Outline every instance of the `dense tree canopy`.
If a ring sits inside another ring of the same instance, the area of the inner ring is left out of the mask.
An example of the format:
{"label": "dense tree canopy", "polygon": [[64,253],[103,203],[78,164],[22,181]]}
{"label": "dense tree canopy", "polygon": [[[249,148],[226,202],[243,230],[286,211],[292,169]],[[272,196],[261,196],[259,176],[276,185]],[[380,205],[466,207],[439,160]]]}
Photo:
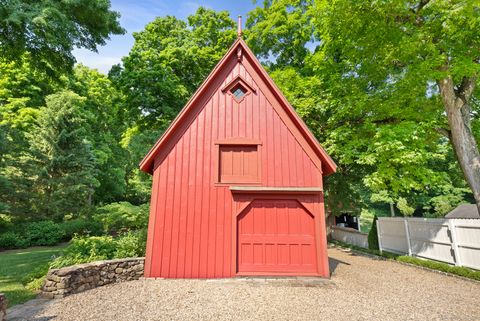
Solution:
{"label": "dense tree canopy", "polygon": [[[480,137],[480,102],[478,85],[480,10],[478,1],[358,1],[268,0],[248,14],[245,38],[291,103],[339,166],[338,171],[326,181],[328,205],[334,213],[353,212],[359,214],[362,209],[377,207],[388,210],[391,204],[397,214],[411,215],[442,216],[461,202],[472,202],[472,184],[468,185],[455,141],[449,111],[455,111],[464,129],[462,141],[473,147]],[[96,207],[114,202],[127,201],[138,205],[149,201],[151,178],[138,170],[138,163],[237,37],[235,23],[228,12],[201,8],[184,21],[172,16],[158,17],[139,32],[134,33],[135,43],[129,54],[107,76],[81,65],[69,68],[74,61],[70,51],[77,46],[94,50],[112,34],[122,33],[117,14],[111,10],[108,0],[48,1],[0,0],[0,216],[0,221],[6,217],[18,221],[46,218],[60,221],[66,217],[89,216]]]}
{"label": "dense tree canopy", "polygon": [[[330,201],[338,199],[337,205],[341,208],[361,199],[365,187],[372,193],[373,200],[399,203],[404,213],[412,214],[412,207],[438,207],[443,215],[451,206],[438,206],[438,197],[442,195],[454,204],[464,197],[465,181],[459,178],[459,167],[444,134],[450,130],[437,82],[446,77],[456,79],[458,89],[464,77],[471,77],[478,73],[478,26],[480,22],[478,5],[473,2],[422,1],[418,2],[400,1],[279,1],[264,1],[264,7],[255,9],[247,21],[250,30],[249,41],[264,57],[273,57],[269,64],[272,74],[291,101],[339,164],[339,175],[334,176],[328,186],[340,188],[330,190]],[[476,122],[476,106],[468,116]],[[301,28],[295,28],[301,14]],[[442,68],[448,60],[448,69]],[[357,193],[348,192],[352,187]]]}
{"label": "dense tree canopy", "polygon": [[173,119],[187,100],[213,68],[236,38],[235,23],[229,16],[228,11],[216,12],[210,9],[200,8],[195,15],[189,16],[187,22],[183,21],[171,16],[157,18],[145,27],[144,31],[134,33],[135,43],[129,55],[123,58],[123,67],[117,66],[111,71],[111,76],[119,85],[123,89],[129,108],[130,117],[138,119],[138,124],[156,128],[160,128]]}
{"label": "dense tree canopy", "polygon": [[118,22],[119,14],[110,10],[110,0],[71,0],[49,1],[23,0],[0,0],[0,56],[4,57],[11,61],[15,61],[19,57],[26,53],[30,54],[32,63],[37,67],[52,74],[58,75],[58,71],[67,69],[72,67],[75,59],[71,52],[75,47],[96,50],[98,45],[104,45],[110,34],[123,34],[124,30]]}

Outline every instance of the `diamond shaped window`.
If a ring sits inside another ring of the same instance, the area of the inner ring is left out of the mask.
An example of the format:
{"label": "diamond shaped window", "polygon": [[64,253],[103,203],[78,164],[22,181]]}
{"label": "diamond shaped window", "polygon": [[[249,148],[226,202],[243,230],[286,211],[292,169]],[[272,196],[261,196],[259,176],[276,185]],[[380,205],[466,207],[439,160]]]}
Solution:
{"label": "diamond shaped window", "polygon": [[236,100],[239,101],[246,95],[247,91],[242,85],[238,84],[238,85],[232,88],[231,91],[230,91]]}

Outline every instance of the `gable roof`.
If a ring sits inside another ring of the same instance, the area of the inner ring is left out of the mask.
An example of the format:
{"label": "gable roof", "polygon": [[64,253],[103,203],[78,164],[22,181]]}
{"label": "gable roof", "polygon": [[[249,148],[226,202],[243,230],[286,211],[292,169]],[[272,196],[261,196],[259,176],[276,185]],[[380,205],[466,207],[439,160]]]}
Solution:
{"label": "gable roof", "polygon": [[445,218],[459,218],[470,219],[474,218],[479,219],[480,217],[477,206],[476,204],[461,204],[453,210],[446,215]]}
{"label": "gable roof", "polygon": [[321,162],[323,175],[330,175],[336,171],[336,165],[319,143],[303,121],[288,102],[284,96],[244,41],[239,37],[228,51],[193,95],[168,128],[142,160],[139,165],[142,171],[152,174],[154,165],[155,158],[166,144],[174,135],[176,131],[188,118],[191,111],[216,78],[225,65],[227,65],[231,58],[238,59],[239,50],[242,56],[249,60],[255,72],[267,86],[269,90],[274,96],[289,119],[298,130],[305,141]]}

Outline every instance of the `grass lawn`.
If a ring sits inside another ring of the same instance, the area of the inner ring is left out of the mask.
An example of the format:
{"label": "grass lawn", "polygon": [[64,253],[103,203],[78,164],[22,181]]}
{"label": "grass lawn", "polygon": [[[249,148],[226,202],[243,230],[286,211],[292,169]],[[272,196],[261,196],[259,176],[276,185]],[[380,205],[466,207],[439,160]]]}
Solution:
{"label": "grass lawn", "polygon": [[35,247],[19,250],[0,252],[0,293],[5,293],[9,302],[8,307],[28,301],[36,296],[35,292],[24,287],[21,281],[23,277],[24,277],[38,267],[52,260],[52,256],[58,255],[67,244],[63,244],[55,247]]}
{"label": "grass lawn", "polygon": [[360,218],[360,231],[366,233],[370,231],[374,216],[375,215],[377,215],[377,217],[390,217],[391,215],[389,211],[384,210],[371,207],[373,208],[364,209],[361,211]]}

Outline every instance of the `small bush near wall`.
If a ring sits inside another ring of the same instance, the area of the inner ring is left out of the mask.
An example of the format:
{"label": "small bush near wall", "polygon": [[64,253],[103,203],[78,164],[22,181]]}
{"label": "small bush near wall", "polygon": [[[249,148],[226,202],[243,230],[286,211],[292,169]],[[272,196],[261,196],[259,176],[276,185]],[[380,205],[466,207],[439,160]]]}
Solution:
{"label": "small bush near wall", "polygon": [[130,257],[139,257],[144,255],[146,243],[146,230],[132,231],[115,238],[111,236],[81,236],[73,238],[70,245],[64,250],[63,255],[54,260],[49,267],[54,268],[59,268],[72,265],[102,260]]}
{"label": "small bush near wall", "polygon": [[118,239],[117,242],[115,257],[119,258],[130,257],[143,257],[145,254],[147,231],[148,230],[144,229],[139,231],[129,232]]}
{"label": "small bush near wall", "polygon": [[371,228],[368,235],[368,243],[369,249],[374,250],[379,250],[379,246],[377,230],[377,225],[378,217],[375,215],[373,220]]}

